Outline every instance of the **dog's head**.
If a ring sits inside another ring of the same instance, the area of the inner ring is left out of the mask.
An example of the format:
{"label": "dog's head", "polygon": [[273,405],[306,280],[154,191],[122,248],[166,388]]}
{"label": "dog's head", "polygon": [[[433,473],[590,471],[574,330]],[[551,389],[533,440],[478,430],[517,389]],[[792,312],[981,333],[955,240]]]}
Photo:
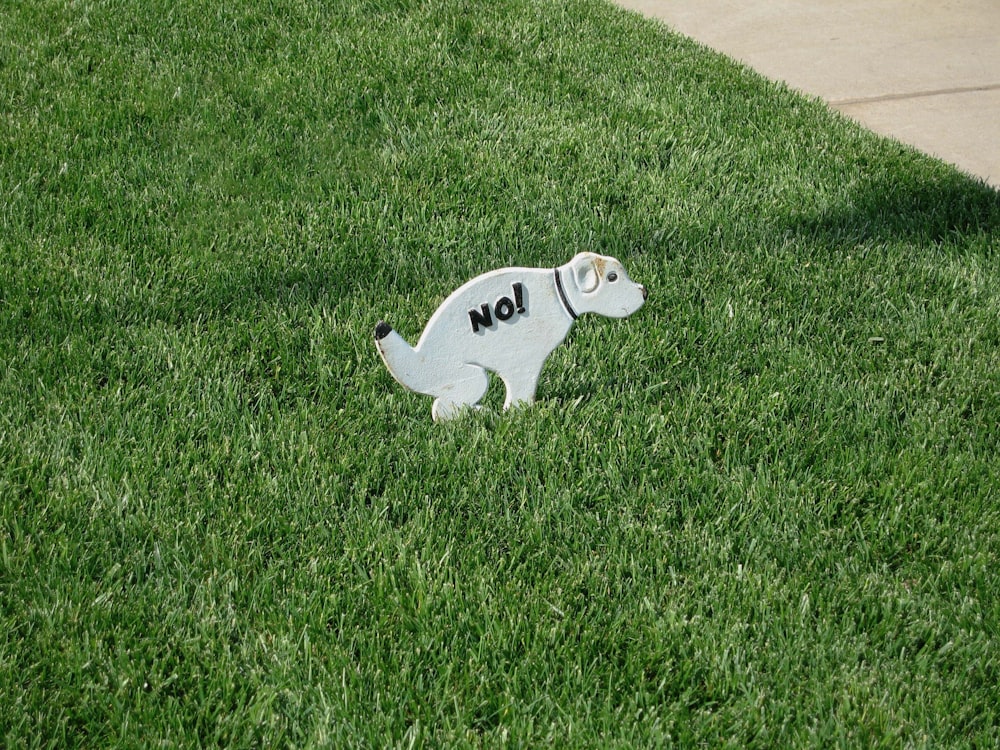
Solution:
{"label": "dog's head", "polygon": [[571,300],[578,313],[590,312],[613,318],[625,318],[640,309],[647,297],[646,287],[631,280],[621,263],[615,258],[590,252],[580,252],[566,265],[571,281]]}

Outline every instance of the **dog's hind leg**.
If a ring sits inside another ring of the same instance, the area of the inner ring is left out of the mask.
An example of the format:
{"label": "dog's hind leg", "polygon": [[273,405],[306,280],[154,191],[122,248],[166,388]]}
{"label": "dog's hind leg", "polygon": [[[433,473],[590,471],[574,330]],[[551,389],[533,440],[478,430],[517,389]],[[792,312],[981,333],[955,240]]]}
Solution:
{"label": "dog's hind leg", "polygon": [[455,418],[464,408],[474,407],[486,392],[489,386],[489,377],[485,369],[476,365],[465,364],[458,370],[454,379],[442,392],[438,392],[432,406],[432,416],[435,422],[440,422]]}

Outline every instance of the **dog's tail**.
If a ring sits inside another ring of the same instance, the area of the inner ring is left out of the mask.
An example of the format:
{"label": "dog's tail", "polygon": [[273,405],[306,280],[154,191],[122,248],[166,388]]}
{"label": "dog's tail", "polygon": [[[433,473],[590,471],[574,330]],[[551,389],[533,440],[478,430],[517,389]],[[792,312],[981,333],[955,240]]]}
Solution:
{"label": "dog's tail", "polygon": [[433,367],[429,367],[425,359],[385,322],[379,322],[375,329],[375,341],[380,355],[390,373],[396,381],[410,390],[427,395],[439,395],[440,385],[440,376]]}

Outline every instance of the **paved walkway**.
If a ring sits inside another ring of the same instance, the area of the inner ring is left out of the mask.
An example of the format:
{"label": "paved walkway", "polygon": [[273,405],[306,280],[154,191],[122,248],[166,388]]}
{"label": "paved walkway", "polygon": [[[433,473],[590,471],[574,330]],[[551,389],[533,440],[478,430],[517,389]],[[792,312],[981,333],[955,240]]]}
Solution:
{"label": "paved walkway", "polygon": [[669,27],[750,66],[762,74],[824,99],[832,106],[875,131],[908,143],[1000,188],[1000,0],[615,0],[619,5],[663,20]]}

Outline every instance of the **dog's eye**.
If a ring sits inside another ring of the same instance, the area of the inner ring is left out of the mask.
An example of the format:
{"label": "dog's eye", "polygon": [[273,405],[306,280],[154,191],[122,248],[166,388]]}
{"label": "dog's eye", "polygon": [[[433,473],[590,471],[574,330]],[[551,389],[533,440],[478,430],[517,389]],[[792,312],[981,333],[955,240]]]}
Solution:
{"label": "dog's eye", "polygon": [[618,274],[615,272],[610,272],[607,276],[607,281],[612,283],[618,280]]}

